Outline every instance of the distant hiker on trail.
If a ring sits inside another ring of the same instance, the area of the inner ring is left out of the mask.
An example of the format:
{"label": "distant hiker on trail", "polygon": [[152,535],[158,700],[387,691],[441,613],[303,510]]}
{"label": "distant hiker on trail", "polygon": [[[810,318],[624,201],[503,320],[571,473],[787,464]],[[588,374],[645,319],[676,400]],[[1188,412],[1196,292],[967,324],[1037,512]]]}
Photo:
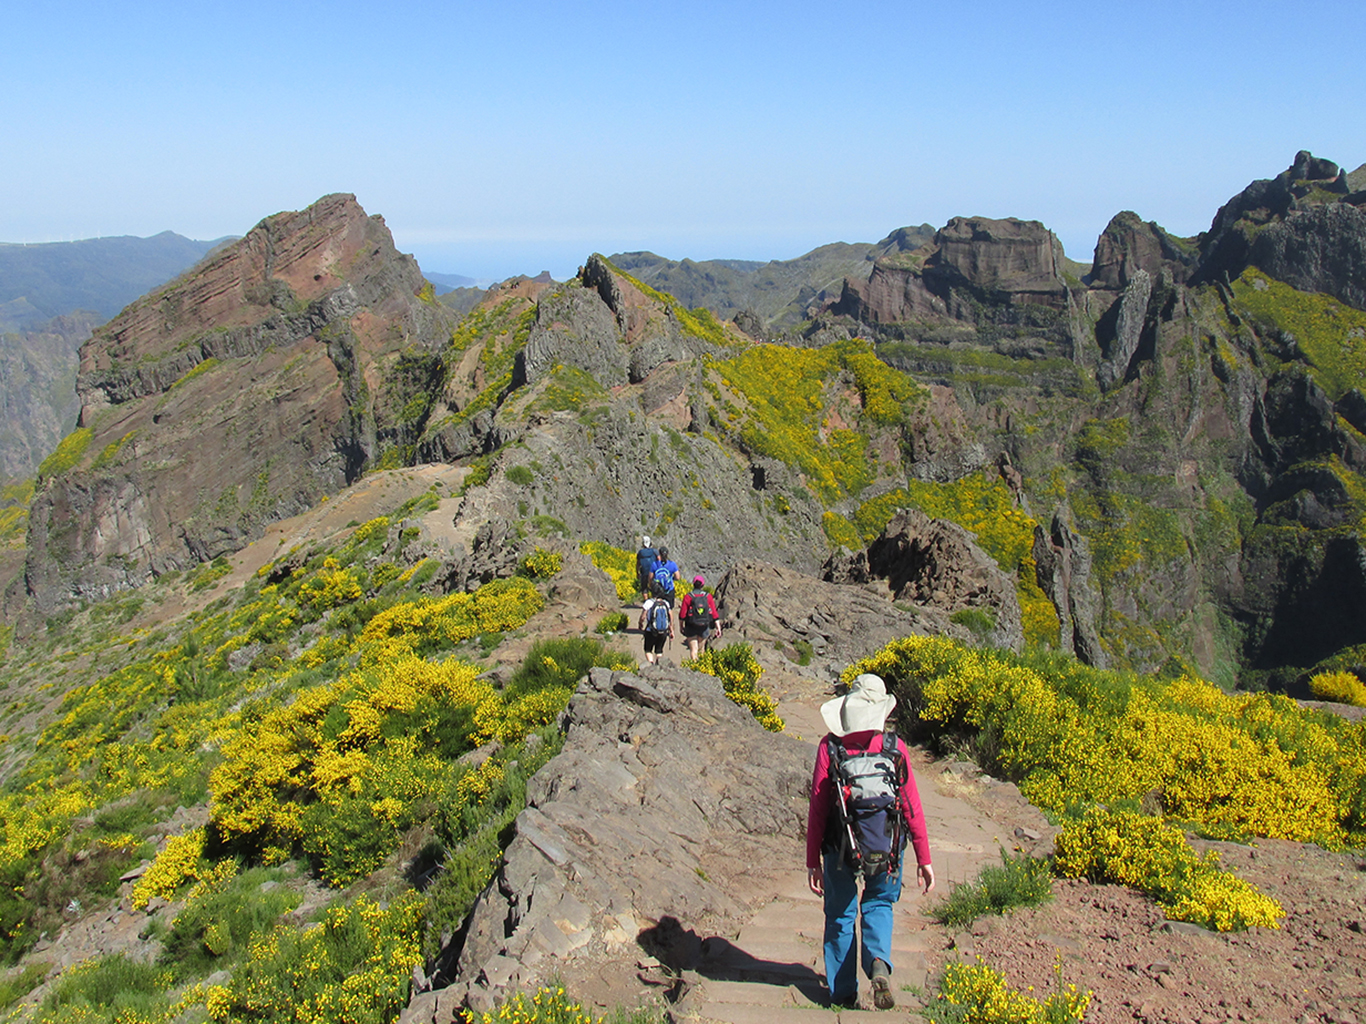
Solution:
{"label": "distant hiker on trail", "polygon": [[[859,674],[846,695],[822,704],[821,714],[830,730],[817,749],[809,808],[807,843],[807,864],[811,891],[825,898],[824,959],[829,996],[833,1005],[858,1007],[858,966],[871,981],[874,1003],[878,1009],[890,1009],[896,1004],[890,981],[893,906],[900,898],[902,885],[901,860],[908,834],[917,861],[917,875],[924,894],[935,887],[926,827],[906,745],[885,724],[897,701],[879,676]],[[860,918],[861,950],[855,944],[855,920]]]}
{"label": "distant hiker on trail", "polygon": [[658,558],[654,564],[650,589],[651,594],[658,597],[662,597],[669,602],[670,608],[674,606],[676,593],[675,584],[681,577],[677,563],[669,559],[669,548],[661,546],[658,552]]}
{"label": "distant hiker on trail", "polygon": [[638,589],[643,599],[650,595],[650,586],[654,565],[657,559],[657,553],[651,545],[651,538],[646,534],[642,539],[642,546],[636,554],[636,562]]}
{"label": "distant hiker on trail", "polygon": [[639,620],[637,628],[644,632],[644,651],[646,659],[650,664],[657,664],[662,653],[666,639],[672,640],[674,633],[672,623],[672,610],[668,601],[661,597],[652,596],[646,599]]}
{"label": "distant hiker on trail", "polygon": [[689,646],[691,659],[696,660],[705,646],[708,638],[719,639],[721,634],[719,617],[713,596],[705,591],[705,578],[699,574],[692,579],[693,589],[683,597],[679,611],[679,618],[682,634]]}

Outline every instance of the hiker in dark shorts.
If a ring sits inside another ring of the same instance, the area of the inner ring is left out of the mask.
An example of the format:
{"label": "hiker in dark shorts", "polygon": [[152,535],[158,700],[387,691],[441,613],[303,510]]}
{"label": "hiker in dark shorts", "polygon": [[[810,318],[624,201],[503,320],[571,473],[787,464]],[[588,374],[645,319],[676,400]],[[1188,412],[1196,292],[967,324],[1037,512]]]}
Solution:
{"label": "hiker in dark shorts", "polygon": [[644,633],[644,651],[647,662],[656,665],[663,653],[665,641],[673,639],[672,610],[666,599],[653,596],[646,599],[639,618],[638,627]]}
{"label": "hiker in dark shorts", "polygon": [[679,613],[682,634],[688,644],[691,658],[696,661],[709,638],[718,639],[721,634],[719,617],[713,596],[704,590],[705,582],[703,575],[693,577],[693,589],[683,597]]}

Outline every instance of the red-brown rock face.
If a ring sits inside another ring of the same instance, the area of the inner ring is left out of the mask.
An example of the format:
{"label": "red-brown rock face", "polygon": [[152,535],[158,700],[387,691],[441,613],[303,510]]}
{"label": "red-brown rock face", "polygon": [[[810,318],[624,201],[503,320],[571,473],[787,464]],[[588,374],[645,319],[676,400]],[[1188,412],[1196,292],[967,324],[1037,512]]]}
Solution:
{"label": "red-brown rock face", "polygon": [[1060,274],[1061,248],[1052,234],[1039,222],[958,217],[937,232],[933,241],[912,253],[895,255],[877,262],[867,283],[846,279],[844,293],[832,312],[875,323],[892,323],[935,317],[966,319],[969,315],[962,293],[1007,304],[1032,303],[1059,309],[1066,307],[1066,289]]}
{"label": "red-brown rock face", "polygon": [[77,597],[96,598],[245,545],[274,520],[294,514],[350,483],[377,455],[385,429],[386,370],[402,352],[434,353],[449,337],[451,314],[424,298],[422,275],[412,258],[397,253],[381,218],[367,216],[351,195],[332,195],[301,212],[277,214],[191,271],[128,307],[84,345],[80,365],[81,427],[90,437],[76,464],[42,481],[31,512],[27,580],[29,592],[44,611]]}

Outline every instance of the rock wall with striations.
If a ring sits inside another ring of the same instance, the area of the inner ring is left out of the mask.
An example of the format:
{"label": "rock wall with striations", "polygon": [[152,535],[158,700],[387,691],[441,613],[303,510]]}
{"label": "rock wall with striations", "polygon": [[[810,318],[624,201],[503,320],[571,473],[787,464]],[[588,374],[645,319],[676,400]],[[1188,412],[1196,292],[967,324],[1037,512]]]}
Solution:
{"label": "rock wall with striations", "polygon": [[454,316],[431,299],[415,261],[397,252],[382,218],[368,216],[351,195],[330,195],[303,211],[274,215],[190,272],[132,304],[82,346],[77,387],[81,401],[80,428],[39,488],[31,509],[26,588],[42,613],[78,599],[96,599],[238,548],[260,534],[268,522],[300,512],[354,480],[375,458],[385,426],[388,371],[403,354],[433,352],[449,338]]}

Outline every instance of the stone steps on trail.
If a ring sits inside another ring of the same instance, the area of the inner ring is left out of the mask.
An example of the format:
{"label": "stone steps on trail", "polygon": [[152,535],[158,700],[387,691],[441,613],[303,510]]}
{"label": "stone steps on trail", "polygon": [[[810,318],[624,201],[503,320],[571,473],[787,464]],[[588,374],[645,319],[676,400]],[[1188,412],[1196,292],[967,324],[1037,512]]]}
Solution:
{"label": "stone steps on trail", "polygon": [[897,907],[893,933],[894,987],[900,1006],[890,1011],[871,1010],[871,989],[863,978],[861,995],[868,1010],[831,1009],[824,1005],[822,946],[824,923],[822,903],[806,886],[805,873],[793,873],[790,884],[747,922],[733,942],[713,937],[704,942],[700,989],[677,1014],[678,1019],[723,1024],[776,1024],[794,1021],[813,1024],[860,1021],[866,1017],[889,1021],[918,1021],[919,1000],[900,986],[913,986],[923,993],[926,985],[926,923],[918,894],[907,893]]}
{"label": "stone steps on trail", "polygon": [[[1011,845],[1007,826],[991,821],[955,795],[941,791],[929,772],[917,780],[928,827],[937,888],[929,898],[919,894],[913,856],[908,850],[905,889],[895,911],[892,940],[894,993],[898,1004],[892,1011],[873,1010],[869,982],[860,976],[861,1009],[834,1009],[824,1006],[822,941],[824,918],[821,898],[810,892],[800,857],[775,897],[744,925],[734,942],[716,938],[705,940],[700,984],[675,1011],[675,1019],[722,1024],[853,1024],[864,1020],[921,1022],[922,995],[930,989],[926,954],[943,946],[943,937],[931,931],[925,909],[950,891],[954,884],[975,879],[983,866],[1000,862],[1000,849]],[[811,754],[826,729],[814,705],[793,702],[779,708],[787,723],[787,732],[811,744]]]}

